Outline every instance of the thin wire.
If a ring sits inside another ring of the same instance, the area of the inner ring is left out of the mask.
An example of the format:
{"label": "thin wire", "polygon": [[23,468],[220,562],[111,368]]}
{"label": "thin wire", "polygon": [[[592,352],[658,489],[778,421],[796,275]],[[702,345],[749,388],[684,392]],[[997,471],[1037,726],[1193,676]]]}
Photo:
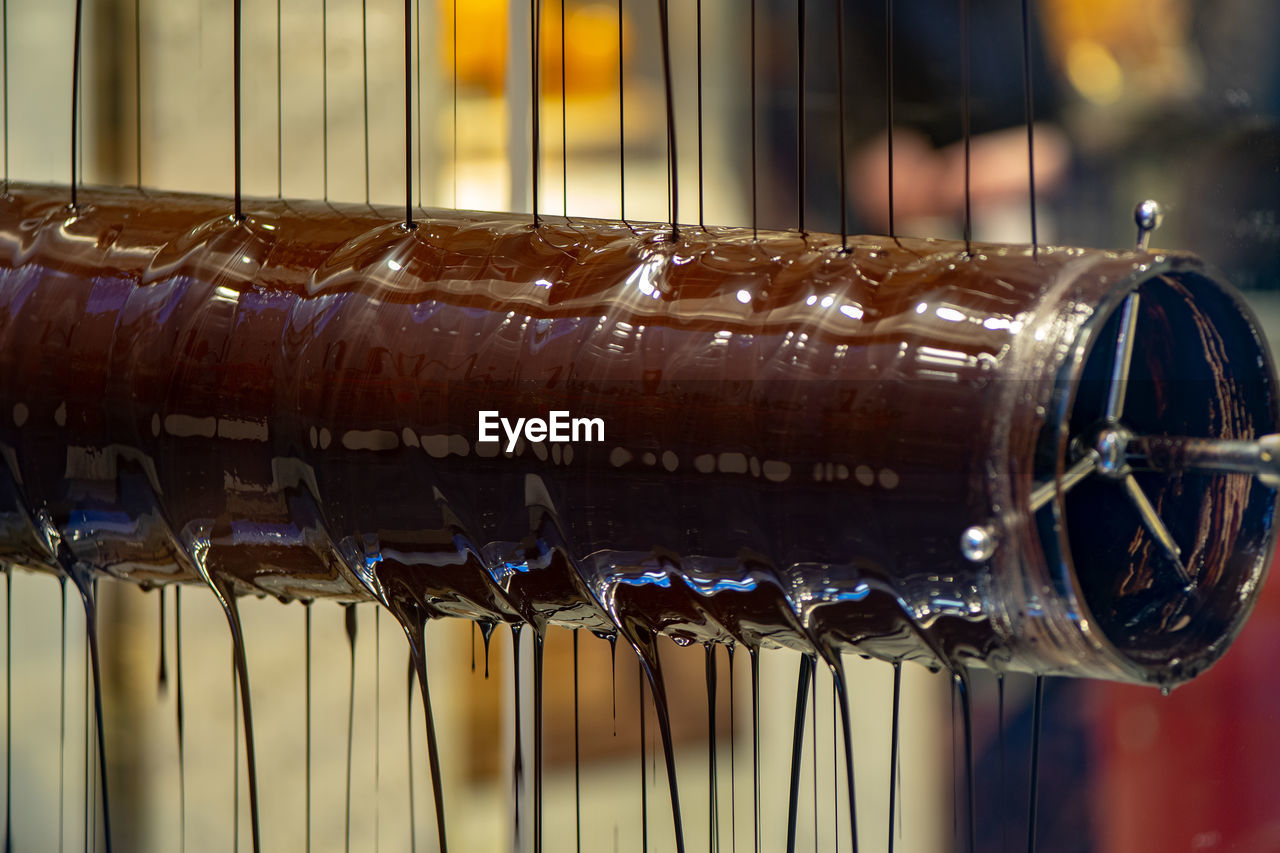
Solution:
{"label": "thin wire", "polygon": [[560,48],[561,68],[561,111],[562,185],[562,194],[563,214],[566,218],[568,214],[568,180],[567,157],[568,150],[567,137],[567,68],[566,35],[567,25],[565,0],[560,0]]}
{"label": "thin wire", "polygon": [[5,636],[6,675],[5,684],[5,731],[6,755],[5,849],[6,853],[12,850],[12,715],[11,711],[12,657],[12,564],[5,564],[6,603]]}
{"label": "thin wire", "polygon": [[322,14],[322,154],[323,182],[323,198],[327,201],[329,197],[328,182],[329,173],[328,168],[328,78],[327,55],[327,0],[321,0]]}
{"label": "thin wire", "polygon": [[658,0],[662,51],[666,110],[669,181],[671,240],[678,239],[679,195],[678,160],[671,63],[668,0]]}
{"label": "thin wire", "polygon": [[697,138],[699,226],[705,230],[704,177],[704,144],[703,121],[703,23],[702,0],[696,0],[696,34],[697,68],[696,72],[697,82]]}
{"label": "thin wire", "polygon": [[365,201],[367,206],[370,202],[370,187],[369,112],[368,69],[367,0],[362,0],[361,7],[362,76],[363,125],[364,157]]}
{"label": "thin wire", "polygon": [[8,39],[8,0],[0,0],[0,17],[3,17],[3,42],[0,46],[0,69],[3,73],[3,123],[4,145],[4,184],[7,192],[9,180],[9,123],[8,118],[9,108]]}
{"label": "thin wire", "polygon": [[1028,853],[1034,853],[1036,846],[1036,831],[1038,800],[1039,756],[1044,696],[1044,676],[1037,676],[1035,682],[1033,705],[1031,741],[1031,761],[1028,806],[1028,834],[1027,847]]}
{"label": "thin wire", "polygon": [[242,221],[244,217],[242,208],[241,135],[241,40],[242,0],[233,0],[233,100],[234,122],[234,214],[236,221]]}
{"label": "thin wire", "polygon": [[849,166],[846,162],[847,154],[845,147],[845,0],[836,0],[836,91],[840,103],[837,110],[840,115],[840,251],[845,252],[849,251]]}
{"label": "thin wire", "polygon": [[458,15],[458,0],[453,0],[452,7],[452,70],[451,74],[452,92],[452,149],[453,167],[452,171],[453,193],[453,206],[457,208],[458,164]]}
{"label": "thin wire", "polygon": [[758,241],[760,236],[759,203],[758,181],[756,181],[756,162],[755,129],[755,0],[751,0],[751,238]]}
{"label": "thin wire", "polygon": [[624,49],[624,19],[623,0],[617,0],[618,52],[618,98],[619,120],[618,124],[619,138],[619,173],[620,195],[620,219],[626,222],[625,133],[625,110]]}
{"label": "thin wire", "polygon": [[312,741],[312,620],[312,602],[306,600],[304,604],[305,614],[305,635],[306,657],[305,690],[306,721],[305,726],[306,749],[305,812],[305,850],[310,853],[311,847],[311,839],[312,775],[311,771],[312,759],[311,751]]}
{"label": "thin wire", "polygon": [[[375,703],[374,726],[375,745],[374,752],[375,774],[374,809],[374,847],[375,853],[380,849],[380,782],[381,778],[380,765],[380,697],[381,693],[380,662],[380,618],[381,608],[375,606]],[[412,0],[406,0],[407,8]]]}
{"label": "thin wire", "polygon": [[1021,5],[1022,22],[1024,94],[1027,136],[1027,148],[1029,191],[1030,228],[1033,257],[1038,259],[1038,235],[1034,156],[1034,114],[1032,68],[1031,63],[1031,34],[1029,5],[1028,0],[1022,0]]}
{"label": "thin wire", "polygon": [[283,87],[282,78],[282,27],[281,0],[276,0],[277,19],[276,24],[276,52],[277,112],[277,197],[283,198],[283,132],[282,91]]}
{"label": "thin wire", "polygon": [[805,229],[806,172],[805,165],[806,146],[805,53],[806,0],[797,0],[797,180],[797,208],[798,230],[803,233]]}
{"label": "thin wire", "polygon": [[186,796],[185,747],[184,694],[182,659],[181,606],[181,586],[177,585],[174,591],[175,666],[176,670],[176,691],[175,712],[178,746],[179,780],[179,798],[180,850],[185,851],[186,831]]}
{"label": "thin wire", "polygon": [[750,11],[750,112],[751,134],[751,212],[753,239],[758,239],[758,162],[757,139],[757,90],[756,67],[757,19],[757,0],[751,0]]}
{"label": "thin wire", "polygon": [[[423,207],[423,192],[424,172],[423,168],[422,97],[422,54],[421,50],[422,30],[421,0],[415,0],[415,41],[417,86],[416,93],[417,127],[417,141],[416,145],[417,153],[418,183],[418,208]],[[454,8],[456,16],[456,0],[454,0]]]}
{"label": "thin wire", "polygon": [[887,146],[888,232],[890,237],[896,237],[895,209],[894,204],[895,193],[894,182],[894,129],[895,119],[894,112],[895,90],[894,67],[894,0],[886,0],[886,107]]}
{"label": "thin wire", "polygon": [[77,207],[77,140],[79,120],[80,68],[80,52],[82,25],[82,10],[83,0],[76,0],[74,23],[73,63],[72,78],[71,119],[70,149],[71,157],[70,203],[73,209]]}
{"label": "thin wire", "polygon": [[966,254],[970,254],[972,237],[971,174],[971,122],[970,99],[971,92],[970,65],[970,0],[961,0],[962,105],[962,132],[964,148],[964,237]]}
{"label": "thin wire", "polygon": [[540,140],[540,83],[539,79],[540,61],[540,21],[541,5],[540,0],[530,0],[530,42],[531,56],[530,60],[531,112],[531,165],[533,222],[536,227],[541,224],[539,209],[539,188],[540,180],[539,171],[541,155]]}
{"label": "thin wire", "polygon": [[412,123],[413,109],[413,70],[412,37],[413,33],[412,0],[405,0],[405,24],[404,28],[405,58],[405,133],[406,215],[405,224],[407,229],[414,230],[412,193],[413,187],[413,127]]}
{"label": "thin wire", "polygon": [[135,48],[135,152],[137,185],[140,190],[142,186],[142,105],[141,82],[141,0],[135,0],[134,6],[135,18],[134,22]]}

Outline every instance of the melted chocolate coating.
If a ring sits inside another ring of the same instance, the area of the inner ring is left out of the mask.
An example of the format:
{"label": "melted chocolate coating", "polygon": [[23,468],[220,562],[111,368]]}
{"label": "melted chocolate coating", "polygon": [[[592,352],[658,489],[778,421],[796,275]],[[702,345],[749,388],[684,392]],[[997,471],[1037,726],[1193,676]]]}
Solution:
{"label": "melted chocolate coating", "polygon": [[[1239,629],[1265,567],[1275,493],[1240,480],[1227,497],[1186,495],[1221,539],[1198,574],[1214,588],[1180,609],[1190,625],[1134,623],[1152,653],[1136,663],[1091,626],[1091,609],[1105,625],[1134,591],[1106,586],[1070,559],[1075,544],[1056,508],[1048,523],[1026,510],[1033,481],[1065,464],[1076,386],[1092,344],[1129,290],[1167,286],[1169,303],[1210,304],[1188,322],[1201,347],[1224,355],[1198,382],[1232,410],[1204,428],[1245,438],[1277,428],[1270,364],[1248,314],[1188,255],[1001,247],[863,236],[841,253],[838,237],[686,228],[674,243],[662,226],[547,218],[539,228],[511,215],[425,210],[410,231],[390,211],[315,203],[254,202],[241,223],[218,198],[88,189],[74,211],[59,188],[12,185],[0,209],[0,558],[53,571],[52,538],[93,569],[146,584],[198,580],[200,567],[237,589],[293,599],[378,597],[401,613],[618,630],[635,643],[657,630],[684,642],[770,643],[831,654],[838,648],[943,666],[976,659],[998,666],[1144,680],[1182,679],[1209,665]],[[479,410],[515,419],[561,410],[604,421],[603,443],[478,442]],[[960,556],[960,532],[992,518],[1002,530],[998,556],[980,567]],[[1096,547],[1124,549],[1123,535]]]}

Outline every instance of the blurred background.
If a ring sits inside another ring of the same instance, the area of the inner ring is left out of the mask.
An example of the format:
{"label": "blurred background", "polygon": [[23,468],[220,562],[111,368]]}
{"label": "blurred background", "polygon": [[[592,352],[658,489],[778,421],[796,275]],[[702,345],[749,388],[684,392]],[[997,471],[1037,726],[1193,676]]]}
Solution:
{"label": "blurred background", "polygon": [[[683,0],[670,5],[682,222],[820,229],[881,232],[889,228],[887,138],[894,136],[894,230],[901,235],[959,237],[963,227],[961,3],[923,0],[844,4],[841,32],[834,0],[808,0],[802,54],[797,0]],[[1155,197],[1168,213],[1155,245],[1197,251],[1245,290],[1274,342],[1280,330],[1280,6],[1269,0],[1033,0],[1029,42],[1041,242],[1123,248],[1134,243],[1133,204]],[[414,0],[414,150],[404,151],[403,4],[389,0],[246,0],[244,14],[244,181],[248,195],[400,203],[407,155],[423,206],[530,211],[530,4],[503,0]],[[1280,804],[1270,787],[1280,754],[1280,591],[1273,582],[1237,645],[1209,674],[1164,698],[1155,690],[1056,680],[1047,684],[1038,851],[1280,851]],[[353,648],[338,604],[312,606],[312,740],[307,750],[305,608],[250,600],[242,606],[253,685],[266,850],[301,850],[306,829],[305,782],[310,765],[313,849],[410,849],[412,795],[418,849],[435,849],[420,711],[408,711],[405,644],[394,621],[361,604]],[[214,599],[199,588],[162,594],[108,582],[102,585],[107,745],[117,849],[227,850],[248,840],[246,786],[237,749],[228,631]],[[224,0],[100,0],[85,6],[81,160],[85,182],[230,194],[232,188],[231,5]],[[657,3],[542,0],[540,212],[576,216],[664,220],[670,211]],[[670,814],[650,709],[647,754],[640,752],[637,668],[632,656],[586,634],[579,638],[580,798],[574,798],[574,661],[569,633],[553,630],[547,643],[547,847],[568,850],[579,820],[585,850],[641,850],[641,761],[645,761],[651,850],[670,849]],[[78,849],[86,836],[86,688],[82,609],[52,578],[14,572],[10,599],[14,849]],[[452,842],[461,850],[512,849],[516,811],[527,837],[528,795],[512,782],[517,705],[528,746],[530,678],[515,692],[511,635],[498,632],[489,650],[467,623],[437,622],[427,630]],[[1012,0],[970,0],[973,238],[1024,243],[1030,238],[1022,10]],[[782,849],[798,657],[781,651],[762,655],[762,773],[753,775],[747,659],[719,651],[715,746],[720,849],[751,845],[753,784],[762,786],[762,850]],[[14,180],[68,180],[73,1],[8,0],[5,25],[5,169]],[[909,666],[904,680],[898,850],[963,849],[955,704],[946,679]],[[994,678],[975,682],[979,849],[1025,850],[1030,678],[1005,678],[1002,717]],[[886,845],[891,667],[851,658],[862,849]],[[689,847],[705,849],[711,818],[703,650],[666,648]],[[829,850],[848,843],[829,678],[822,673],[802,772],[800,848]],[[176,716],[179,624],[185,737],[185,794],[180,786]],[[841,112],[837,34],[844,38],[844,108]]]}

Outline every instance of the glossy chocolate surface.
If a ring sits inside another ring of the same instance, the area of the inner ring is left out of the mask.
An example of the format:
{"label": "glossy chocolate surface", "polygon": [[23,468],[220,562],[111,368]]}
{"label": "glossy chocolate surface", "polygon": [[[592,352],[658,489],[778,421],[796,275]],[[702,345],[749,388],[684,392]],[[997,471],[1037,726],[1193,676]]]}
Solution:
{"label": "glossy chocolate surface", "polygon": [[[144,583],[198,580],[200,566],[238,589],[289,598],[411,598],[426,614],[586,627],[597,632],[664,632],[682,642],[727,641],[826,650],[853,646],[870,655],[945,665],[968,661],[1143,680],[1154,672],[1085,660],[1103,638],[1062,644],[1068,655],[1021,643],[1032,598],[1067,622],[1089,622],[1074,568],[1039,540],[1063,533],[1062,519],[1038,526],[1025,507],[1039,465],[1066,459],[1065,441],[1051,439],[1090,346],[1125,293],[1150,281],[1195,280],[1187,299],[1214,302],[1191,334],[1225,318],[1244,334],[1199,382],[1218,385],[1232,412],[1200,426],[1242,438],[1277,429],[1271,377],[1249,320],[1189,256],[996,246],[856,237],[845,254],[832,236],[685,229],[674,243],[663,226],[549,218],[540,228],[511,215],[424,210],[409,231],[388,211],[313,203],[254,202],[242,223],[219,198],[86,189],[72,211],[61,188],[12,185],[0,211],[0,559],[51,569],[51,536],[96,570]],[[1194,500],[1228,543],[1203,569],[1227,598],[1260,582],[1269,539],[1273,492],[1238,482],[1229,498]],[[561,410],[604,421],[603,443],[478,443],[480,409],[515,419]],[[1208,603],[1189,645],[1220,650],[1238,629],[1252,599]],[[1004,530],[999,555],[981,567],[960,556],[961,531],[994,518]],[[1106,610],[1130,593],[1087,582],[1088,607]],[[1140,638],[1158,649],[1167,623]],[[1039,601],[1052,577],[1061,601]]]}

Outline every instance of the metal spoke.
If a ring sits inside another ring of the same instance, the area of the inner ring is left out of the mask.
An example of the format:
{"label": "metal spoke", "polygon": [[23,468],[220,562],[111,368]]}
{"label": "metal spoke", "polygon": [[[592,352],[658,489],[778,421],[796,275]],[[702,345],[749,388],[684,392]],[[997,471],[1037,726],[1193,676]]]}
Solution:
{"label": "metal spoke", "polygon": [[1122,308],[1121,327],[1116,343],[1105,416],[1108,421],[1118,421],[1123,413],[1132,359],[1140,299],[1138,292],[1134,291],[1127,298]]}
{"label": "metal spoke", "polygon": [[1213,474],[1241,473],[1254,475],[1263,485],[1272,488],[1280,488],[1280,434],[1263,435],[1255,440],[1213,439],[1167,436],[1137,437],[1126,447],[1127,461],[1133,465],[1171,473],[1190,471]]}
{"label": "metal spoke", "polygon": [[[1061,481],[1061,489],[1064,494],[1096,469],[1099,457],[1096,451],[1091,450],[1063,474]],[[1033,490],[1030,501],[1031,511],[1035,512],[1042,508],[1050,502],[1057,492],[1058,484],[1057,480],[1050,480],[1037,485]]]}
{"label": "metal spoke", "polygon": [[1193,584],[1189,574],[1181,561],[1180,549],[1133,475],[1125,475],[1124,482],[1126,490],[1138,511],[1144,525],[1152,536],[1164,549],[1174,564],[1181,580],[1185,586],[1189,587]]}

